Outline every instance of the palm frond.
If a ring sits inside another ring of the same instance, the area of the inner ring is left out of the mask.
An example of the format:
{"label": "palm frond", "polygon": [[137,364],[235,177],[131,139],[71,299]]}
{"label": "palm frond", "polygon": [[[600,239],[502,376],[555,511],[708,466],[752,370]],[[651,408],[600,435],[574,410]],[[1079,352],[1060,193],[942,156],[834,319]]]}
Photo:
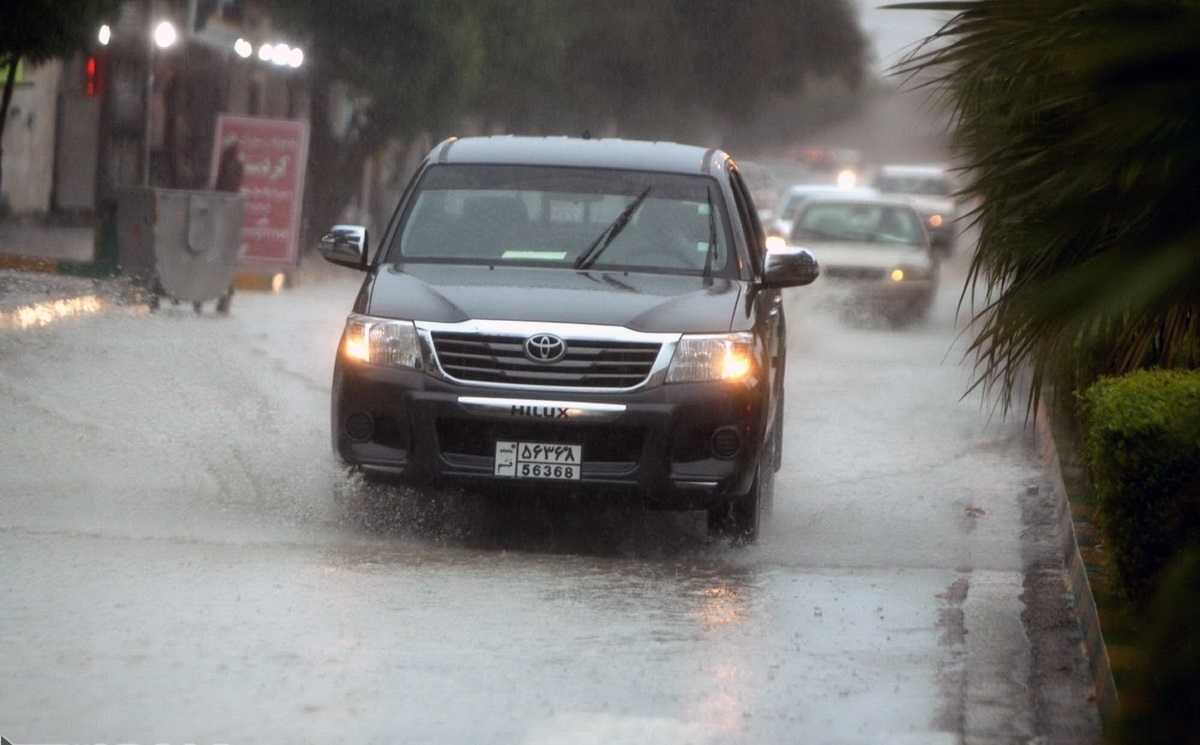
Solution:
{"label": "palm frond", "polygon": [[1148,366],[1196,367],[1200,342],[1200,189],[1200,30],[1200,8],[1194,0],[959,0],[903,3],[892,6],[952,13],[951,21],[901,64],[901,71],[942,93],[949,103],[953,122],[952,145],[966,175],[967,191],[983,200],[970,217],[980,234],[959,306],[972,313],[970,354],[975,358],[976,378],[970,388],[998,396],[1005,410],[1023,396],[1028,410],[1038,401],[1043,385],[1067,369],[1076,380]]}

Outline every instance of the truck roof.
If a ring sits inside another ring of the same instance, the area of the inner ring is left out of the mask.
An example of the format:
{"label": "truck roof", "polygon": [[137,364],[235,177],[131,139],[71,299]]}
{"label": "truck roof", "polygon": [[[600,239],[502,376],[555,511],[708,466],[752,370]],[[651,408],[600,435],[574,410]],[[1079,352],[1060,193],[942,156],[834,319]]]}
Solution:
{"label": "truck roof", "polygon": [[535,137],[506,135],[447,139],[434,148],[430,155],[431,162],[443,163],[508,164],[586,167],[708,175],[722,169],[728,155],[717,149],[667,142],[655,142],[609,138]]}

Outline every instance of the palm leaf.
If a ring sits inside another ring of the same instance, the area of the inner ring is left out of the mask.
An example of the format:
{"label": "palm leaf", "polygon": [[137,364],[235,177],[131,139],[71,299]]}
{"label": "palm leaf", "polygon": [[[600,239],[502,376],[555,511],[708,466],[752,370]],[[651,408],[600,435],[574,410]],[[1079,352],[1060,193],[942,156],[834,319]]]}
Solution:
{"label": "palm leaf", "polygon": [[953,119],[952,145],[966,176],[967,190],[983,200],[969,216],[979,232],[979,246],[972,260],[959,306],[971,314],[969,355],[974,356],[976,375],[971,387],[995,395],[1005,410],[1023,397],[1030,411],[1047,383],[1060,380],[1076,387],[1101,374],[1117,374],[1143,366],[1196,367],[1200,362],[1198,323],[1200,282],[1200,92],[1200,9],[1195,1],[962,0],[903,3],[891,7],[950,12],[952,20],[901,64],[900,71],[944,98]]}

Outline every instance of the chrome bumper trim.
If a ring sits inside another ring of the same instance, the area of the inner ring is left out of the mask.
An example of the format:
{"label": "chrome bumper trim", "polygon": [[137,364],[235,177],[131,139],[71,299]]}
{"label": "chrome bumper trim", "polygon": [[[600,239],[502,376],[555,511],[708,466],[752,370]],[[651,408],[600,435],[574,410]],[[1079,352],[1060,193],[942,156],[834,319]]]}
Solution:
{"label": "chrome bumper trim", "polygon": [[627,408],[624,404],[593,403],[572,401],[464,396],[460,396],[457,400],[459,405],[472,414],[530,419],[537,419],[569,421],[605,422],[615,420],[623,414]]}

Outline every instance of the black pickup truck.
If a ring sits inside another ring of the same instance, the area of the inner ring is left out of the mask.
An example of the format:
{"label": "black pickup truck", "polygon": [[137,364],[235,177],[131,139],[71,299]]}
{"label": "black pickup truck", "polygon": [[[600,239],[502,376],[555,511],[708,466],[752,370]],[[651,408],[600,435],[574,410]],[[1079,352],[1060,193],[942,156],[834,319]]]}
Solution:
{"label": "black pickup truck", "polygon": [[366,271],[339,347],[332,389],[333,450],[348,466],[410,483],[471,479],[483,487],[613,489],[639,494],[649,508],[707,510],[712,533],[753,541],[781,461],[786,335],[781,289],[811,283],[819,274],[815,258],[802,248],[767,249],[753,201],[733,159],[719,149],[614,139],[504,137],[448,139],[433,149],[414,175],[374,252],[362,226],[334,226],[321,241],[321,253],[327,260]]}

